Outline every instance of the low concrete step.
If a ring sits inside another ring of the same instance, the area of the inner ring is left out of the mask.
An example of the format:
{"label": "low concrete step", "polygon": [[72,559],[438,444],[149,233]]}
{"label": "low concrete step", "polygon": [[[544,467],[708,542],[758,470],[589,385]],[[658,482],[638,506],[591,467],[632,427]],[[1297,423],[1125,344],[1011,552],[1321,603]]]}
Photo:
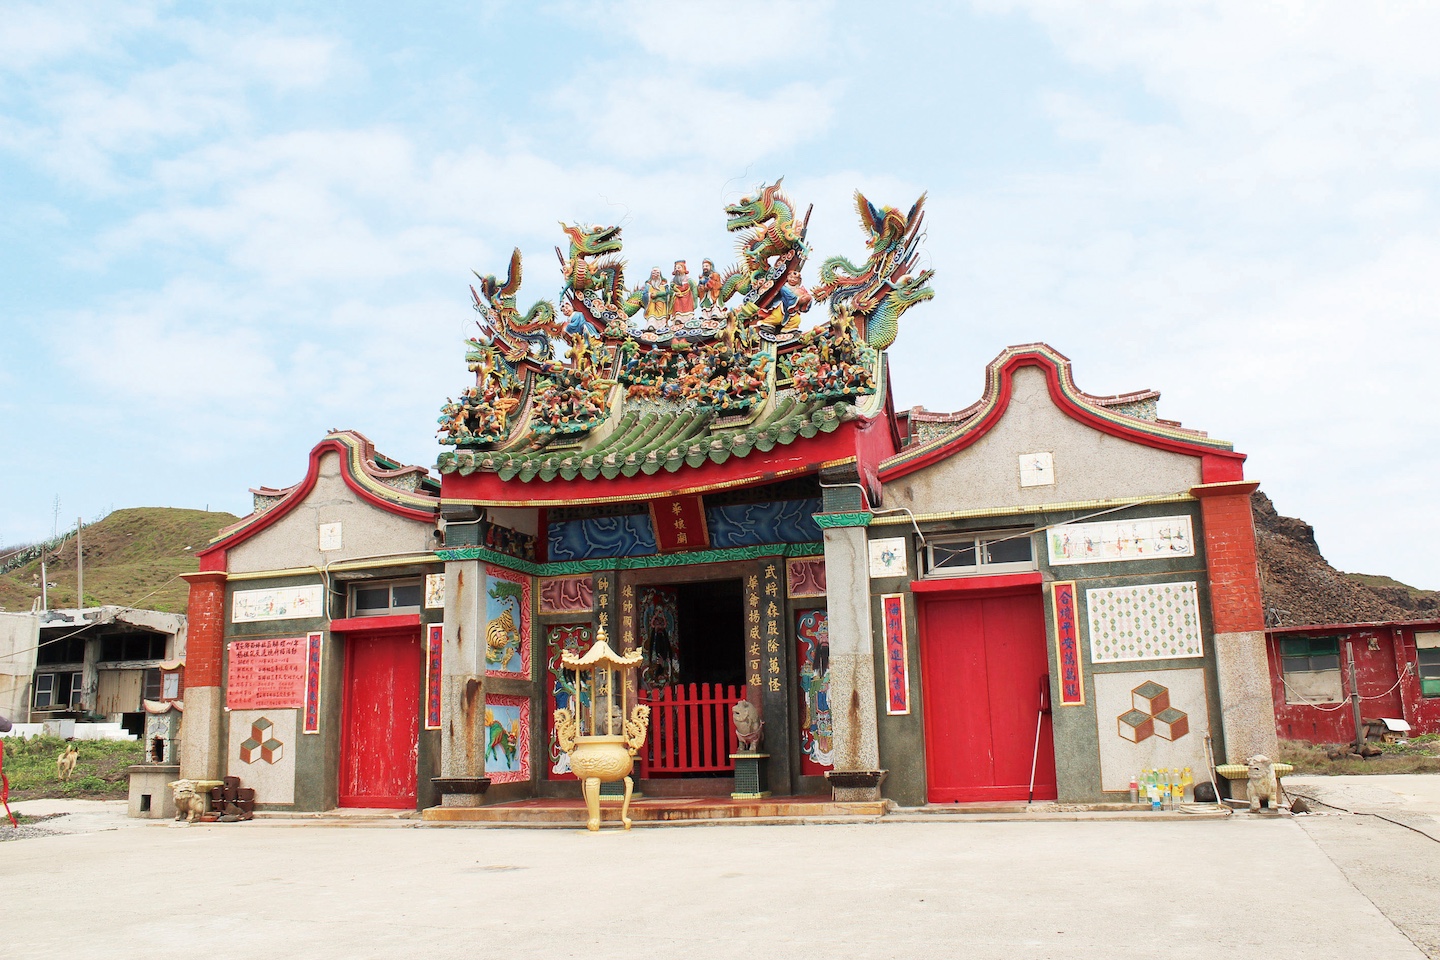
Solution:
{"label": "low concrete step", "polygon": [[[767,819],[871,819],[885,815],[889,807],[887,801],[839,803],[827,799],[789,798],[739,800],[706,797],[648,799],[632,802],[629,815],[635,822],[713,821]],[[478,807],[432,807],[423,812],[424,821],[443,823],[584,824],[589,816],[583,802],[571,800],[529,800]],[[602,820],[608,822],[620,819],[620,804],[610,797],[602,801]]]}

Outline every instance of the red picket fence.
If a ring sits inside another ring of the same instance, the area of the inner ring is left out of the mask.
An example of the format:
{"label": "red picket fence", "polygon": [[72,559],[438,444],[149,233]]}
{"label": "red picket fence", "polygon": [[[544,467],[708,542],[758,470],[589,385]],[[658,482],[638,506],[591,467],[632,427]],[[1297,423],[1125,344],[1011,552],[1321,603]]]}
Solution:
{"label": "red picket fence", "polygon": [[728,755],[737,751],[738,744],[730,711],[738,701],[746,697],[746,687],[704,684],[675,685],[642,693],[639,700],[651,708],[648,739],[640,758],[640,777],[673,776],[694,773],[731,772],[734,766]]}

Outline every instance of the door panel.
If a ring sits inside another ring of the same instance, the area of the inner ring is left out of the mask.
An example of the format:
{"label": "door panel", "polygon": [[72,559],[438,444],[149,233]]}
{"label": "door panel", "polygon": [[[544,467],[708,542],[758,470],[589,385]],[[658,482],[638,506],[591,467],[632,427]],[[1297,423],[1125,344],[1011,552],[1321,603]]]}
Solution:
{"label": "door panel", "polygon": [[[931,803],[1027,799],[1042,678],[1048,670],[1043,608],[1038,592],[1018,593],[926,601],[922,613],[922,680],[924,689],[928,793]],[[1048,713],[1042,721],[1035,777],[1035,799],[1053,799],[1057,796],[1052,731]]]}
{"label": "door panel", "polygon": [[353,636],[347,637],[347,661],[339,793],[342,807],[412,807],[416,804],[420,672],[421,662],[418,632]]}

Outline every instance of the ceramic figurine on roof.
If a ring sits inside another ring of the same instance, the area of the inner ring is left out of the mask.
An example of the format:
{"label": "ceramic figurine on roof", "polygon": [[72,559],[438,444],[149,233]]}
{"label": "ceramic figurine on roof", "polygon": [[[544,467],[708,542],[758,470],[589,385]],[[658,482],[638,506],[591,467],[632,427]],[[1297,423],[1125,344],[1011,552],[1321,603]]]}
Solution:
{"label": "ceramic figurine on roof", "polygon": [[798,273],[809,253],[805,238],[809,213],[803,222],[796,219],[792,202],[780,189],[782,178],[773,184],[759,188],[756,193],[726,207],[727,231],[742,233],[739,245],[742,262],[730,271],[720,284],[719,303],[724,304],[738,292],[743,297],[736,314],[747,323],[757,316],[764,318],[762,336],[770,340],[781,340],[781,333],[793,333],[795,328],[786,323],[789,310],[777,321],[775,314],[782,293],[794,271],[798,286]]}
{"label": "ceramic figurine on roof", "polygon": [[481,314],[481,331],[487,335],[488,341],[500,348],[511,363],[530,357],[547,360],[553,355],[552,337],[561,334],[561,326],[555,322],[555,305],[543,300],[535,303],[525,315],[521,316],[516,306],[516,297],[522,281],[522,259],[520,249],[513,250],[505,282],[501,283],[494,276],[475,274],[480,283],[480,292],[471,287],[475,310]]}
{"label": "ceramic figurine on roof", "polygon": [[924,194],[917,200],[907,215],[892,206],[875,207],[858,190],[855,194],[855,205],[863,227],[868,233],[866,244],[870,252],[864,267],[858,267],[842,256],[830,257],[821,266],[821,285],[812,292],[816,300],[829,299],[832,316],[852,318],[858,324],[860,337],[870,346],[883,351],[893,343],[898,332],[898,317],[912,305],[935,296],[927,285],[933,270],[913,271],[918,260],[917,249],[922,233]]}
{"label": "ceramic figurine on roof", "polygon": [[[707,258],[693,275],[686,259],[673,260],[668,272],[656,265],[643,283],[627,291],[619,227],[561,224],[569,242],[568,255],[556,248],[561,268],[560,317],[543,301],[522,317],[515,306],[522,271],[517,249],[504,282],[485,276],[473,297],[483,320],[467,356],[477,384],[442,407],[441,441],[463,449],[440,457],[441,472],[494,472],[502,481],[647,474],[747,455],[881,414],[885,402],[881,353],[895,340],[899,317],[910,305],[932,297],[929,270],[917,270],[923,197],[906,214],[855,195],[870,254],[860,267],[841,257],[826,260],[816,287],[804,284],[809,212],[802,218],[778,181],[725,208],[727,230],[740,233],[740,261],[723,273]],[[830,320],[807,332],[801,329],[806,311],[829,300]],[[558,359],[554,341],[563,339],[569,348]]]}

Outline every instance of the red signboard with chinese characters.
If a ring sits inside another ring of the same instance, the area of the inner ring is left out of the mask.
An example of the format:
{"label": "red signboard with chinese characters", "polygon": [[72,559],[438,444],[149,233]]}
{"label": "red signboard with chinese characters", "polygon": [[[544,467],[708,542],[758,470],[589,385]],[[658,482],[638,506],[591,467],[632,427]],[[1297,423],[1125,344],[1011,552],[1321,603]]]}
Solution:
{"label": "red signboard with chinese characters", "polygon": [[698,496],[682,496],[651,501],[650,508],[657,548],[660,553],[676,552],[707,548],[709,544],[707,528],[702,498]]}
{"label": "red signboard with chinese characters", "polygon": [[228,652],[228,678],[226,704],[230,709],[269,709],[302,707],[305,694],[308,639],[303,637],[240,641],[231,641]]}
{"label": "red signboard with chinese characters", "polygon": [[430,624],[427,630],[425,655],[426,659],[425,676],[425,730],[441,729],[443,633],[443,624]]}
{"label": "red signboard with chinese characters", "polygon": [[304,701],[304,715],[303,732],[307,734],[319,733],[320,725],[319,720],[323,642],[323,632],[312,632],[307,635]]}
{"label": "red signboard with chinese characters", "polygon": [[887,714],[893,715],[909,714],[908,651],[903,593],[881,596],[886,682]]}
{"label": "red signboard with chinese characters", "polygon": [[1052,589],[1052,596],[1055,632],[1056,659],[1060,673],[1059,694],[1059,705],[1085,705],[1083,677],[1080,659],[1078,624],[1075,606],[1075,582],[1055,582]]}

